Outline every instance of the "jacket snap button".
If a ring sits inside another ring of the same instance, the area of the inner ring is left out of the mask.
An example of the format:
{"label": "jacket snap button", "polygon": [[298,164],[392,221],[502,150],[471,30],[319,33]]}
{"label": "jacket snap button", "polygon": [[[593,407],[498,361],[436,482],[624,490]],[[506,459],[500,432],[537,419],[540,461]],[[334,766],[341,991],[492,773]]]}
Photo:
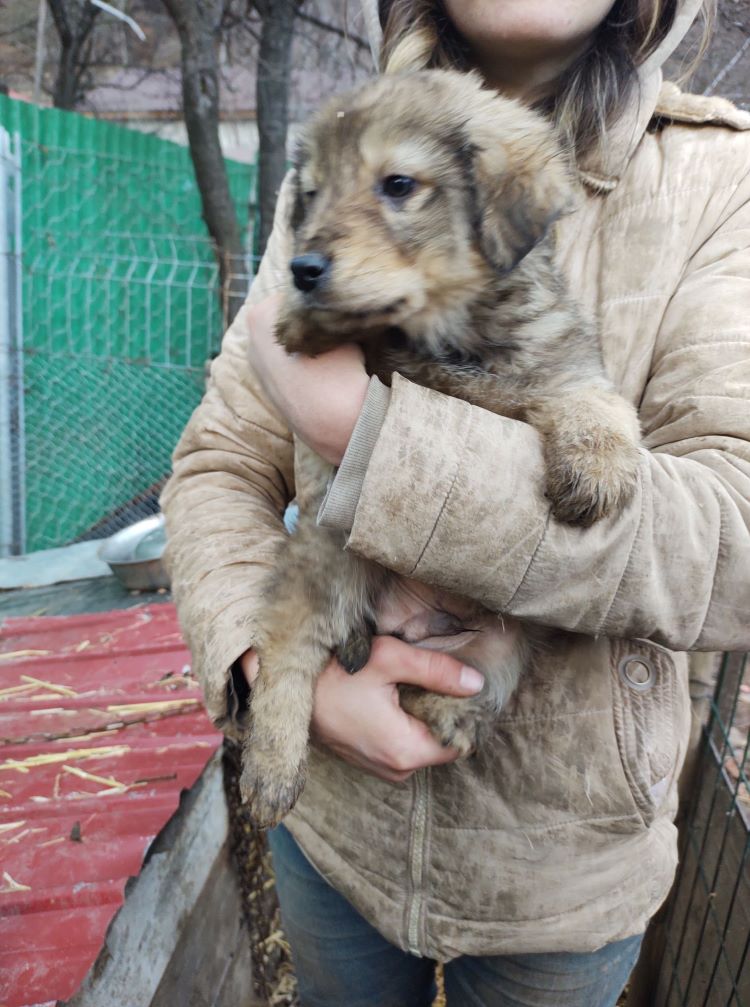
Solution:
{"label": "jacket snap button", "polygon": [[637,691],[647,691],[654,683],[655,675],[653,667],[648,660],[639,656],[629,656],[622,659],[619,665],[619,673],[626,685]]}

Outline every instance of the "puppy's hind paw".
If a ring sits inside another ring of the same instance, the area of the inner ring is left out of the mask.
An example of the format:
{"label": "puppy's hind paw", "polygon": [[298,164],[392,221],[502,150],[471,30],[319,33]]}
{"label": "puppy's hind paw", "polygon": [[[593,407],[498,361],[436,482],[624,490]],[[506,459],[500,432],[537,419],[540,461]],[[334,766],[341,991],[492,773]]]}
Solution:
{"label": "puppy's hind paw", "polygon": [[443,746],[456,749],[461,757],[466,757],[474,753],[478,746],[478,733],[476,721],[474,717],[454,711],[441,711],[440,715],[426,723],[432,733]]}
{"label": "puppy's hind paw", "polygon": [[466,757],[475,752],[478,746],[481,720],[479,710],[475,702],[455,697],[449,697],[427,692],[410,686],[400,686],[399,691],[401,707],[409,714],[423,721],[437,740],[444,746],[455,748],[461,757]]}
{"label": "puppy's hind paw", "polygon": [[352,630],[346,640],[336,648],[335,655],[347,672],[353,674],[361,670],[368,662],[370,655],[372,643],[372,631],[368,626]]}
{"label": "puppy's hind paw", "polygon": [[258,762],[254,760],[252,751],[245,750],[243,757],[243,766],[240,782],[240,791],[243,802],[248,804],[252,818],[259,828],[270,828],[278,824],[295,805],[304,787],[306,775],[304,765],[296,767],[282,779],[278,777],[272,778],[261,771]]}

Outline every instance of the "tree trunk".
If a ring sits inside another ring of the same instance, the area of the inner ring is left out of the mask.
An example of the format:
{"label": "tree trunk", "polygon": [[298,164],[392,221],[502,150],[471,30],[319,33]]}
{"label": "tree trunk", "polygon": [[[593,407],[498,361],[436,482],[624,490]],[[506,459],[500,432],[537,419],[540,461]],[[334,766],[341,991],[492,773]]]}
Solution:
{"label": "tree trunk", "polygon": [[291,64],[291,49],[295,19],[299,4],[297,0],[257,0],[256,7],[262,18],[262,28],[259,48],[256,99],[259,141],[258,176],[258,205],[259,225],[257,231],[257,249],[262,255],[271,231],[278,192],[286,171],[286,146],[288,123],[288,106]]}
{"label": "tree trunk", "polygon": [[227,323],[231,322],[245,297],[246,275],[239,223],[230,192],[226,168],[219,141],[219,76],[218,53],[219,30],[223,6],[222,0],[163,0],[177,28],[181,42],[183,106],[191,156],[202,203],[202,214],[215,245],[219,266],[224,316]]}
{"label": "tree trunk", "polygon": [[53,103],[55,107],[70,110],[74,109],[78,101],[81,79],[88,63],[86,45],[100,10],[87,0],[47,0],[54,21],[60,44],[60,56],[53,93]]}
{"label": "tree trunk", "polygon": [[80,53],[80,47],[71,41],[68,45],[61,45],[60,57],[53,92],[53,103],[56,108],[71,110],[75,108],[78,96],[78,61]]}

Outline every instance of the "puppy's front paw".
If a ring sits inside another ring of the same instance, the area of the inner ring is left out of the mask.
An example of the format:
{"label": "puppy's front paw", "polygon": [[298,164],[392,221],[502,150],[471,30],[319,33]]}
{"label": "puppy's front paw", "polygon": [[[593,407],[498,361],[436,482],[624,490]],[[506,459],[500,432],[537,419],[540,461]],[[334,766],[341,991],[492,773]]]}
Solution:
{"label": "puppy's front paw", "polygon": [[276,327],[275,334],[276,340],[289,354],[296,353],[309,353],[306,344],[307,328],[301,316],[290,311],[282,308]]}
{"label": "puppy's front paw", "polygon": [[587,527],[607,516],[617,514],[633,496],[637,484],[639,455],[636,445],[622,437],[612,437],[606,448],[593,452],[585,447],[570,448],[557,454],[548,465],[546,493],[552,504],[552,511],[557,521]]}
{"label": "puppy's front paw", "polygon": [[282,308],[275,330],[276,341],[290,354],[297,353],[312,357],[326,352],[348,341],[347,335],[340,330],[332,332],[320,328],[310,323],[309,319],[293,310]]}
{"label": "puppy's front paw", "polygon": [[248,804],[252,818],[260,828],[269,828],[277,825],[294,806],[304,787],[306,775],[304,764],[283,764],[276,760],[271,763],[249,745],[243,750],[240,790],[243,802]]}

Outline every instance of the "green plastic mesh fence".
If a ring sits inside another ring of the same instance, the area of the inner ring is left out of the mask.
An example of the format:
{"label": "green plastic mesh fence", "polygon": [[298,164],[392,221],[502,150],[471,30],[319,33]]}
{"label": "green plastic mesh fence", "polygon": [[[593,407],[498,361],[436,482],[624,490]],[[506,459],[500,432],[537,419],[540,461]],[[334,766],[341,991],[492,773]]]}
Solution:
{"label": "green plastic mesh fence", "polygon": [[[44,110],[0,96],[0,125],[19,138],[21,203],[20,250],[20,366],[15,370],[23,386],[23,419],[14,426],[21,478],[16,481],[14,505],[23,513],[24,540],[11,551],[42,549],[108,533],[155,509],[159,489],[169,471],[171,452],[203,389],[206,361],[217,351],[224,326],[219,304],[217,262],[201,214],[200,199],[187,149],[160,139],[58,110]],[[254,166],[226,162],[239,219],[248,222],[255,177]],[[250,256],[235,265],[234,289],[246,289],[250,272]]]}

